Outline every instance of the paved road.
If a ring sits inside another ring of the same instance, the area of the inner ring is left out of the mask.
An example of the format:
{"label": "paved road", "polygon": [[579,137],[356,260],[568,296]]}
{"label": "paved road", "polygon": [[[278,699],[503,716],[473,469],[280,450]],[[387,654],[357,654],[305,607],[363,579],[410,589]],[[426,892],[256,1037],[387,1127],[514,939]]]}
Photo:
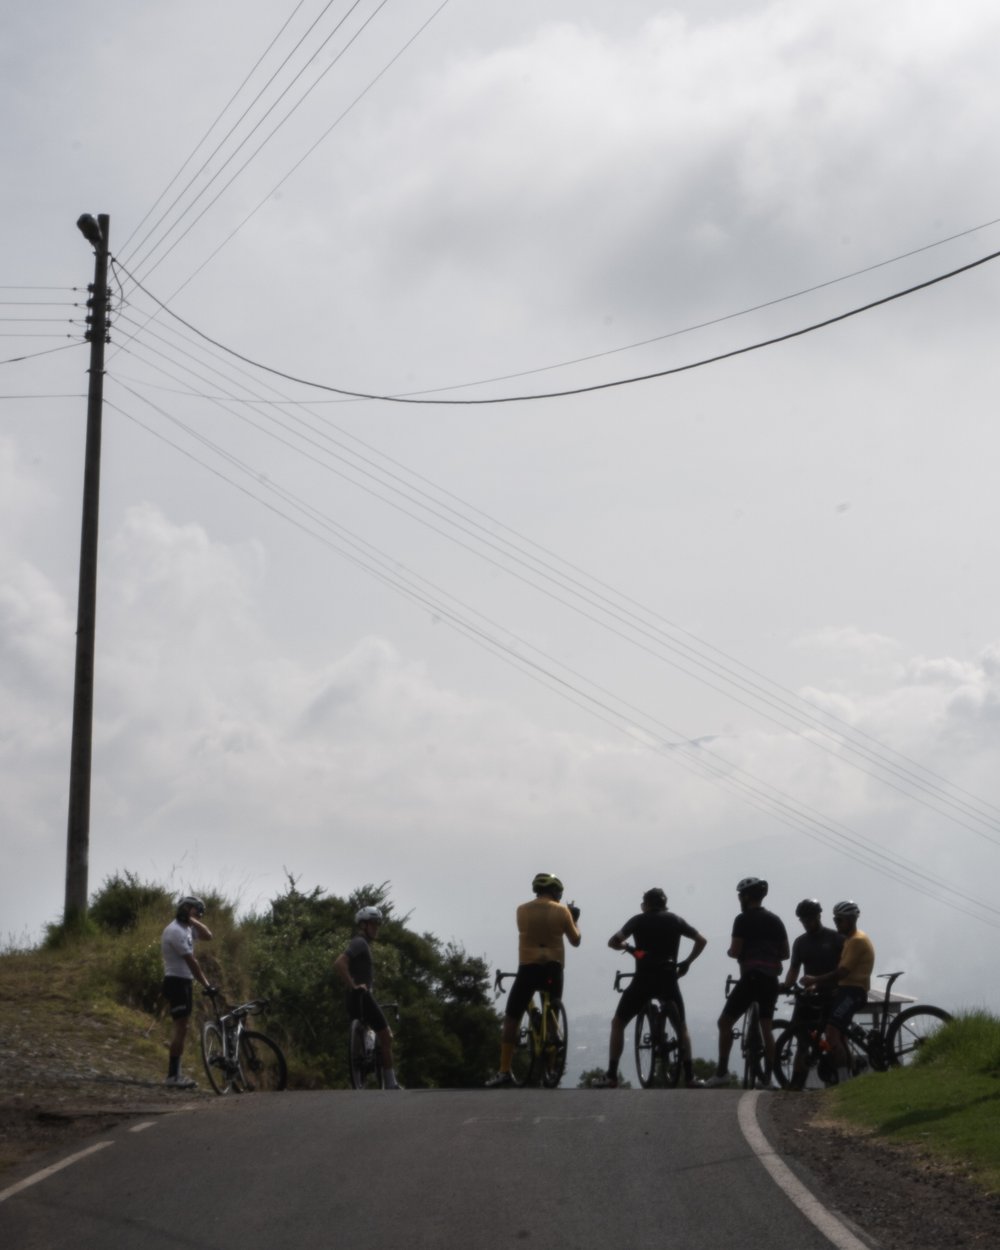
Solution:
{"label": "paved road", "polygon": [[736,1091],[512,1091],[319,1092],[222,1099],[191,1112],[160,1117],[143,1131],[122,1127],[96,1140],[113,1143],[0,1202],[0,1246],[16,1250],[185,1250],[192,1247],[286,1250],[449,1247],[483,1250],[524,1245],[605,1250],[643,1246],[698,1250],[737,1246],[742,1250],[829,1250],[830,1243],[788,1200],[753,1153],[738,1125]]}

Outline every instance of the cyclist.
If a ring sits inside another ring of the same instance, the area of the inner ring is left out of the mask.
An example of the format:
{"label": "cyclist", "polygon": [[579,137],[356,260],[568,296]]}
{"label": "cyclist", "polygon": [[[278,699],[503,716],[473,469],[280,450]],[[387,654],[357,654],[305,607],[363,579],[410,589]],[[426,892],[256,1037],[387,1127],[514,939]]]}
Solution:
{"label": "cyclist", "polygon": [[[623,1051],[626,1027],[650,998],[657,998],[663,1003],[673,1003],[676,1010],[670,1014],[679,1036],[685,1079],[688,1088],[702,1087],[705,1082],[695,1079],[692,1065],[690,1037],[686,1026],[684,1004],[678,983],[707,945],[707,939],[678,915],[668,910],[666,893],[657,886],[646,891],[642,897],[640,913],[632,916],[608,941],[608,947],[620,951],[625,948],[627,938],[632,937],[635,949],[636,969],[631,982],[621,995],[611,1025],[607,1073],[593,1082],[594,1088],[618,1088],[618,1065]],[[691,938],[693,945],[688,956],[678,964],[677,959],[681,937]]]}
{"label": "cyclist", "polygon": [[384,1085],[387,1090],[401,1090],[394,1071],[392,1049],[392,1033],[384,1015],[372,994],[374,979],[374,963],[370,944],[376,940],[383,917],[379,909],[372,906],[361,907],[354,917],[357,931],[344,951],[334,962],[333,969],[347,987],[346,1005],[350,1020],[360,1019],[374,1032],[381,1051]]}
{"label": "cyclist", "polygon": [[748,876],[738,883],[737,890],[741,911],[734,920],[728,956],[738,961],[741,975],[727,999],[718,1021],[719,1047],[716,1073],[705,1082],[708,1087],[729,1085],[728,1061],[734,1039],[733,1029],[736,1022],[753,1002],[757,1002],[767,1061],[766,1079],[769,1085],[774,1056],[773,1017],[779,989],[779,979],[783,961],[790,956],[786,928],[778,916],[762,906],[768,891],[768,881]]}
{"label": "cyclist", "polygon": [[808,988],[831,988],[833,992],[832,1004],[825,1033],[836,1066],[839,1081],[846,1081],[851,1075],[845,1034],[854,1015],[867,1001],[875,959],[875,951],[871,939],[856,926],[861,910],[854,900],[844,900],[836,904],[832,912],[837,932],[845,939],[837,967],[831,971],[815,975],[805,975],[801,982]]}
{"label": "cyclist", "polygon": [[562,904],[563,882],[551,873],[539,873],[533,878],[532,887],[535,897],[517,908],[516,917],[519,939],[519,956],[518,969],[507,1000],[502,1028],[500,1061],[498,1073],[485,1083],[488,1088],[513,1087],[512,1062],[521,1021],[533,993],[547,989],[553,1004],[561,1002],[566,939],[574,947],[580,946],[581,934],[577,926],[580,913],[578,906]]}
{"label": "cyclist", "polygon": [[192,1078],[182,1075],[180,1067],[193,1005],[193,982],[196,978],[206,989],[211,989],[210,983],[194,954],[195,939],[212,940],[212,933],[202,920],[206,909],[203,900],[195,896],[185,896],[179,900],[175,917],[162,931],[161,948],[164,966],[163,994],[168,1003],[173,1024],[173,1030],[168,1052],[168,1073],[164,1085],[173,1088],[193,1088],[197,1084]]}
{"label": "cyclist", "polygon": [[[802,972],[811,976],[823,975],[834,970],[839,964],[845,938],[835,930],[822,926],[822,905],[816,898],[802,899],[796,908],[796,915],[802,923],[804,932],[796,938],[792,946],[789,966],[782,984],[782,990],[786,992],[797,983]],[[813,988],[809,1001],[796,1000],[792,1020],[793,1025],[805,1022],[816,1025],[827,1020],[832,1006],[834,986],[824,984]],[[800,1091],[804,1086],[806,1075],[805,1056],[797,1050],[793,1065],[791,1089]]]}

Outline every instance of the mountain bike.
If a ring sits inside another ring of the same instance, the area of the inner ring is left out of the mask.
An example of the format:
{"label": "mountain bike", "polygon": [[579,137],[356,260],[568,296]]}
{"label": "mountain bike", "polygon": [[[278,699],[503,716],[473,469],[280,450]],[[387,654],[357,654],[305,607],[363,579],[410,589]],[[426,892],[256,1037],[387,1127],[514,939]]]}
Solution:
{"label": "mountain bike", "polygon": [[[511,1074],[516,1085],[521,1086],[540,1083],[544,1088],[556,1088],[562,1079],[567,1058],[568,1028],[566,1013],[562,1002],[553,1003],[551,999],[551,987],[549,983],[541,990],[534,993],[519,1027],[514,1053]],[[494,986],[495,997],[503,992],[503,981],[517,975],[497,969]]]}
{"label": "mountain bike", "polygon": [[257,999],[226,1010],[222,1004],[222,995],[216,990],[206,989],[205,994],[211,1003],[215,1017],[204,1024],[201,1037],[202,1056],[209,1082],[217,1094],[279,1091],[285,1089],[287,1082],[287,1065],[283,1054],[275,1042],[261,1033],[245,1028],[246,1019],[267,1009],[270,1000]]}
{"label": "mountain bike", "polygon": [[[914,1005],[893,1014],[891,995],[893,985],[904,972],[878,975],[887,982],[882,1000],[868,1004],[874,1023],[867,1029],[854,1018],[845,1033],[851,1074],[856,1076],[867,1070],[884,1071],[890,1067],[907,1066],[927,1041],[952,1018],[948,1012],[931,1005]],[[792,1084],[796,1053],[802,1050],[806,1079],[812,1070],[826,1086],[837,1083],[837,1071],[826,1048],[822,1007],[809,992],[794,986],[790,994],[805,1006],[802,1019],[789,1026],[776,1040],[775,1075],[785,1088]]]}
{"label": "mountain bike", "polygon": [[[381,1046],[375,1033],[364,1020],[354,1017],[350,1023],[348,1038],[348,1069],[351,1086],[354,1090],[384,1089],[384,1079]],[[399,1008],[397,1003],[378,1004],[383,1013],[392,1010],[398,1022]]]}
{"label": "mountain bike", "polygon": [[[643,1004],[635,1019],[634,1042],[635,1065],[640,1084],[645,1090],[657,1085],[673,1089],[679,1084],[682,1067],[682,1049],[678,1029],[678,1016],[676,1004],[672,1000],[664,1000],[654,993]],[[633,971],[617,970],[613,986],[617,993],[623,993],[623,983],[632,979],[635,975]],[[625,945],[624,950],[634,955],[634,948]]]}

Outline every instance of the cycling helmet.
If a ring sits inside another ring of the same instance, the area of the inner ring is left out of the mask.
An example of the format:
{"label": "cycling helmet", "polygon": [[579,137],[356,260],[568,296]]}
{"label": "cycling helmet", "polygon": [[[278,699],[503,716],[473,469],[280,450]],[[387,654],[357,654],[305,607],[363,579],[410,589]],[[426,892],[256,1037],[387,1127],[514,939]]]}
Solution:
{"label": "cycling helmet", "polygon": [[378,908],[371,906],[362,907],[355,915],[355,923],[360,924],[366,922],[382,923],[383,919],[382,913]]}
{"label": "cycling helmet", "polygon": [[667,896],[664,890],[658,887],[654,887],[646,891],[643,896],[643,903],[655,910],[661,911],[667,908]]}
{"label": "cycling helmet", "polygon": [[809,916],[817,916],[821,914],[822,910],[821,904],[818,899],[810,898],[805,898],[796,906],[795,913],[797,917],[802,918]]}
{"label": "cycling helmet", "polygon": [[205,913],[206,907],[204,901],[196,896],[184,896],[179,901],[177,909],[177,919],[187,919],[193,913],[195,917],[200,919]]}
{"label": "cycling helmet", "polygon": [[768,892],[768,885],[767,881],[754,877],[749,877],[741,879],[736,888],[739,895],[745,893],[758,896],[762,899]]}
{"label": "cycling helmet", "polygon": [[860,914],[860,907],[852,900],[843,900],[835,905],[833,909],[833,914],[834,918],[845,918],[856,919]]}
{"label": "cycling helmet", "polygon": [[532,889],[535,894],[552,891],[554,893],[562,894],[564,890],[564,886],[561,880],[553,874],[547,873],[537,873],[532,882]]}

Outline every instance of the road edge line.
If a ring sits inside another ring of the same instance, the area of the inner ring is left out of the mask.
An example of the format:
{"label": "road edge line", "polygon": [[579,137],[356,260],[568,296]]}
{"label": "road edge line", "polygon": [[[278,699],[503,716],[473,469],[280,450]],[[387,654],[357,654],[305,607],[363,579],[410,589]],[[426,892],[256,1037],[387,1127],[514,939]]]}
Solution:
{"label": "road edge line", "polygon": [[747,1091],[741,1097],[738,1106],[738,1122],[745,1139],[760,1162],[789,1199],[812,1224],[839,1250],[871,1250],[870,1244],[860,1240],[800,1181],[774,1151],[759,1124],[755,1108],[761,1091]]}
{"label": "road edge line", "polygon": [[102,1141],[86,1149],[76,1153],[0,1191],[0,1203],[86,1157],[112,1145],[112,1141]]}

